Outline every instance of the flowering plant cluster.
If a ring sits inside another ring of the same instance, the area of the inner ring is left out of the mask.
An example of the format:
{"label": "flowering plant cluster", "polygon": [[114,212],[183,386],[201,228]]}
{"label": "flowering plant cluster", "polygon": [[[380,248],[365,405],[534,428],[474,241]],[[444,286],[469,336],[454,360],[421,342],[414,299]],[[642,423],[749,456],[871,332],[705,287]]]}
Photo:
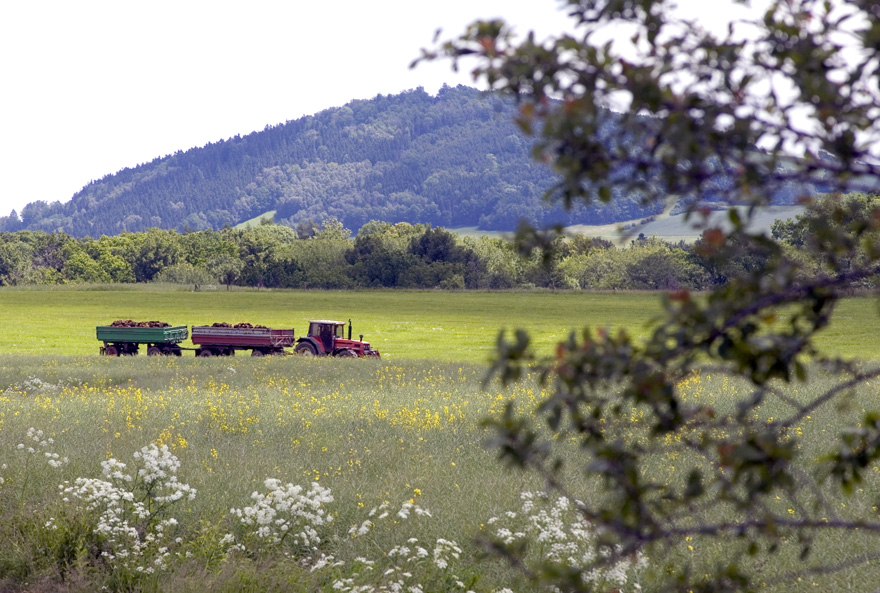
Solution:
{"label": "flowering plant cluster", "polygon": [[[603,590],[608,589],[622,591],[631,583],[634,590],[641,590],[640,584],[634,581],[640,571],[646,567],[647,562],[643,554],[620,556],[620,550],[603,544],[600,539],[601,532],[588,522],[579,511],[580,503],[561,495],[554,498],[543,492],[527,492],[520,494],[521,506],[519,512],[509,511],[486,522],[490,529],[490,536],[498,545],[511,549],[518,544],[529,544],[531,553],[536,555],[539,562],[567,569],[579,570],[582,583]],[[592,570],[581,570],[590,566]]]}
{"label": "flowering plant cluster", "polygon": [[46,392],[47,391],[54,392],[58,391],[65,386],[61,383],[55,384],[44,381],[36,376],[31,376],[20,383],[15,384],[8,387],[0,393],[11,395],[22,395]]}
{"label": "flowering plant cluster", "polygon": [[[62,457],[53,450],[54,439],[46,436],[42,430],[31,427],[27,430],[25,441],[17,444],[16,451],[21,454],[25,454],[23,475],[20,481],[22,497],[27,483],[28,475],[32,458],[40,456],[45,459],[48,465],[57,470],[69,462],[68,456]],[[0,471],[5,472],[10,471],[8,464],[4,463],[0,465]],[[4,485],[9,475],[0,477],[0,486]]]}
{"label": "flowering plant cluster", "polygon": [[41,454],[47,461],[48,465],[54,468],[59,468],[69,462],[68,457],[62,457],[57,453],[51,450],[50,446],[54,444],[54,439],[50,437],[45,437],[44,432],[40,430],[32,427],[27,430],[25,443],[18,444],[17,449],[20,451],[25,451],[31,455]]}
{"label": "flowering plant cluster", "polygon": [[267,478],[264,483],[267,493],[253,492],[251,497],[254,502],[252,506],[231,509],[231,514],[243,528],[243,535],[238,541],[230,534],[224,538],[224,543],[232,544],[231,548],[242,550],[252,549],[256,547],[279,547],[288,542],[296,554],[315,551],[321,539],[317,529],[332,522],[333,517],[326,512],[325,506],[334,500],[330,488],[325,488],[316,482],[311,482],[309,489],[290,483],[282,485],[281,481],[273,478]]}
{"label": "flowering plant cluster", "polygon": [[[346,593],[379,593],[405,591],[416,593],[423,591],[423,583],[445,582],[447,590],[467,590],[465,583],[452,572],[454,562],[460,559],[462,551],[457,542],[439,538],[433,543],[422,542],[416,537],[409,537],[390,548],[379,560],[359,557],[343,571],[339,571],[333,583],[334,590]],[[394,532],[399,530],[412,518],[430,518],[432,513],[411,501],[405,501],[395,513],[388,502],[370,510],[365,520],[349,529],[349,537],[354,538],[370,538],[378,528]],[[380,564],[390,564],[381,574],[375,567]],[[331,566],[338,567],[343,563],[336,563]]]}
{"label": "flowering plant cluster", "polygon": [[114,458],[102,462],[104,479],[90,478],[77,478],[72,485],[66,480],[60,487],[64,502],[71,504],[76,510],[96,517],[93,533],[98,539],[100,557],[115,570],[149,574],[167,568],[173,548],[183,543],[181,538],[173,536],[179,521],[169,514],[169,506],[183,499],[191,500],[195,498],[196,490],[178,480],[176,474],[180,464],[178,459],[164,446],[160,448],[152,444],[133,454],[139,465],[136,472],[128,473],[126,464]]}

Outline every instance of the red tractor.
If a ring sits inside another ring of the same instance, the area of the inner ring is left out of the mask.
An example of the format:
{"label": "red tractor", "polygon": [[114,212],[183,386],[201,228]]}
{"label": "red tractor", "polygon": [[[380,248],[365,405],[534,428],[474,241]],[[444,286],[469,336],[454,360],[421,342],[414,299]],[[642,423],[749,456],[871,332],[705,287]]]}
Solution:
{"label": "red tractor", "polygon": [[379,351],[371,349],[369,342],[363,342],[363,334],[359,340],[352,340],[351,320],[348,321],[348,338],[345,337],[345,322],[322,320],[310,321],[308,336],[298,338],[295,350],[297,354],[309,356],[321,356],[328,355],[344,357],[380,357]]}

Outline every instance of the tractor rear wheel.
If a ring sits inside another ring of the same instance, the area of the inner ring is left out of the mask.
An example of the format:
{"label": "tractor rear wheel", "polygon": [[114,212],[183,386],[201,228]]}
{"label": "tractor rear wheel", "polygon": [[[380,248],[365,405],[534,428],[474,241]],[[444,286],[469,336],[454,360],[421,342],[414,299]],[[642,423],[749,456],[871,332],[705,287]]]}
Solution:
{"label": "tractor rear wheel", "polygon": [[315,356],[316,352],[313,346],[307,342],[303,342],[298,344],[294,350],[296,354],[304,356]]}

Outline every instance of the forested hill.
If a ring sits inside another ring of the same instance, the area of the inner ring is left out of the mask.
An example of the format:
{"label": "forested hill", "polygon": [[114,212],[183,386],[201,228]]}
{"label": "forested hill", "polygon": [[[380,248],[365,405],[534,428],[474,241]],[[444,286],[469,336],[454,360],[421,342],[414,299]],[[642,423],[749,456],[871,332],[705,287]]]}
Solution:
{"label": "forested hill", "polygon": [[0,231],[24,229],[66,232],[75,236],[100,236],[155,227],[197,230],[233,225],[275,209],[277,222],[294,225],[302,221],[320,222],[334,217],[354,231],[370,220],[423,223],[447,227],[475,226],[495,230],[512,230],[523,216],[536,222],[589,223],[609,222],[646,216],[635,199],[618,198],[609,206],[569,214],[545,209],[540,196],[554,181],[549,169],[532,161],[530,144],[513,122],[515,105],[464,86],[441,88],[436,97],[418,89],[395,95],[357,101],[246,135],[158,158],[149,163],[119,171],[87,185],[67,203],[32,202],[22,210],[21,217],[0,217]]}

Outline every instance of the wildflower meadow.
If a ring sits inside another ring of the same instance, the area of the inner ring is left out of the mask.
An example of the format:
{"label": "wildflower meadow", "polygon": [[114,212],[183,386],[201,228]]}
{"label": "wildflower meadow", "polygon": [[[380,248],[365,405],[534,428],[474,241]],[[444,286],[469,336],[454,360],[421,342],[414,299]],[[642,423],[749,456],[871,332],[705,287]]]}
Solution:
{"label": "wildflower meadow", "polygon": [[[485,381],[484,363],[396,358],[361,360],[284,357],[194,358],[2,353],[0,365],[0,591],[283,591],[523,593],[537,590],[537,568],[590,565],[598,556],[615,560],[578,577],[585,588],[598,591],[652,591],[652,577],[680,556],[710,571],[714,559],[730,550],[690,537],[674,550],[620,557],[578,512],[579,499],[547,490],[541,478],[503,465],[488,442],[493,435],[483,421],[500,418],[509,402],[522,414],[533,413],[546,396],[532,376],[507,389]],[[793,428],[803,447],[817,446],[880,396],[880,385],[868,383],[852,390],[847,409],[819,411]],[[724,412],[744,395],[742,388],[708,372],[694,374],[679,385],[682,396]],[[832,581],[818,573],[807,582],[789,583],[784,578],[798,552],[782,540],[771,562],[758,568],[768,590],[822,589]],[[685,483],[689,458],[680,433],[669,435],[668,447],[657,453],[655,471],[673,483]],[[579,464],[577,441],[559,436],[562,457],[579,496],[604,496],[603,485]],[[876,480],[868,480],[838,504],[840,516],[877,513]],[[820,554],[842,560],[870,549],[871,539],[849,534],[816,542]],[[609,437],[638,440],[646,437],[640,409],[633,409],[627,420],[607,427]],[[877,581],[879,572],[864,568],[846,577],[854,588]],[[504,550],[514,550],[528,565],[508,563]],[[770,402],[759,410],[769,422],[777,413]]]}
{"label": "wildflower meadow", "polygon": [[[499,413],[511,399],[534,405],[542,396],[532,388],[483,390],[483,367],[476,365],[422,362],[391,364],[380,361],[277,357],[226,359],[0,356],[0,377],[5,388],[0,394],[0,548],[0,581],[9,589],[131,590],[456,591],[525,591],[520,574],[500,560],[475,561],[483,552],[478,540],[540,538],[559,559],[593,553],[595,535],[570,507],[577,502],[541,495],[543,483],[502,467],[484,445],[487,434],[480,421]],[[638,590],[644,560],[635,558],[608,574],[595,576],[628,590]]]}

